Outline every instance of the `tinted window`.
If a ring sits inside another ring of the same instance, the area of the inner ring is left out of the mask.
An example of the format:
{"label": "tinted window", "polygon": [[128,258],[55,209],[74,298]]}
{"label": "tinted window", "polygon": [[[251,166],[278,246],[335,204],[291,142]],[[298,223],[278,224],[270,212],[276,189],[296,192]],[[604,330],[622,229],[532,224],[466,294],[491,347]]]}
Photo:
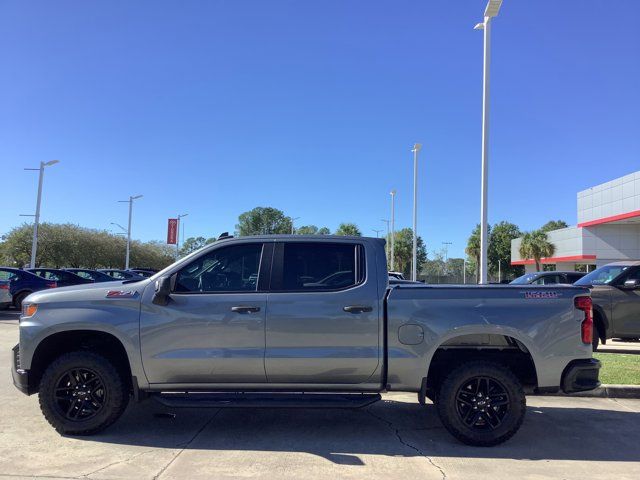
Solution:
{"label": "tinted window", "polygon": [[257,285],[260,261],[262,250],[262,244],[248,244],[231,246],[214,250],[198,258],[185,267],[177,274],[175,292],[220,292],[243,291],[257,291]]}
{"label": "tinted window", "polygon": [[583,277],[574,284],[578,285],[603,285],[608,284],[615,278],[630,267],[621,265],[611,265],[609,266],[604,266],[597,269]]}
{"label": "tinted window", "polygon": [[20,279],[19,275],[13,272],[1,270],[0,273],[0,280],[4,280],[15,281]]}
{"label": "tinted window", "polygon": [[346,288],[356,284],[356,264],[361,262],[357,262],[356,257],[358,249],[356,245],[350,244],[303,243],[293,242],[284,245],[283,269],[281,289],[288,291],[323,290],[334,290]]}
{"label": "tinted window", "polygon": [[76,275],[86,279],[93,279],[93,277],[88,273],[84,271],[74,271],[73,273]]}
{"label": "tinted window", "polygon": [[533,273],[529,273],[531,274],[526,274],[522,276],[517,278],[510,282],[512,284],[520,284],[522,285],[531,283],[534,278],[535,278],[537,274]]}
{"label": "tinted window", "polygon": [[628,280],[633,280],[640,281],[640,269],[636,268],[627,273],[621,280],[620,283],[621,284]]}
{"label": "tinted window", "polygon": [[568,280],[571,284],[572,283],[578,280],[583,277],[583,275],[579,273],[575,274],[567,274]]}

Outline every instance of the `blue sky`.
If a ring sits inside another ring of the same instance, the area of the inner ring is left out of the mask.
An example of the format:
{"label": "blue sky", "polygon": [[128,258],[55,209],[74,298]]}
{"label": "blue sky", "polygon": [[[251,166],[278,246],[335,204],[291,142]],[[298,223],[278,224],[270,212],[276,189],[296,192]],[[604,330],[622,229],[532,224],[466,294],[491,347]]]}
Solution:
{"label": "blue sky", "polygon": [[[389,217],[389,190],[397,189],[396,223],[398,228],[411,225],[412,189],[412,143],[424,144],[420,159],[419,230],[430,251],[440,249],[442,241],[453,241],[449,255],[462,255],[467,236],[479,217],[482,64],[482,33],[472,28],[481,18],[486,1],[161,1],[7,1],[0,4],[0,173],[3,203],[0,213],[0,234],[22,222],[18,214],[34,212],[37,175],[22,169],[56,157],[62,162],[46,171],[42,220],[109,229],[111,221],[126,224],[127,206],[116,202],[131,195],[144,194],[135,206],[133,236],[145,240],[166,238],[166,219],[187,211],[186,236],[213,236],[235,227],[238,214],[257,206],[275,206],[302,223],[335,228],[341,221],[355,221],[366,234],[385,228],[380,219]],[[528,230],[554,217],[576,223],[576,191],[640,169],[640,2],[593,0],[506,0],[492,30],[490,222],[507,219]]]}

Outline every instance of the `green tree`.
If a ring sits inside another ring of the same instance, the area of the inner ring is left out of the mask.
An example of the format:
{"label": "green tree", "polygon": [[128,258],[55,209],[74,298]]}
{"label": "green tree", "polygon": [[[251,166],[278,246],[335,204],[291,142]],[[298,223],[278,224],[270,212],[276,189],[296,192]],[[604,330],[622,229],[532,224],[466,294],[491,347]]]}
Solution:
{"label": "green tree", "polygon": [[535,261],[536,271],[540,271],[540,262],[542,258],[552,257],[555,252],[555,246],[548,241],[547,233],[540,230],[524,233],[519,249],[519,254],[522,259],[532,259]]}
{"label": "green tree", "polygon": [[519,238],[522,234],[517,225],[506,221],[502,221],[492,226],[489,240],[488,251],[489,272],[496,277],[500,271],[504,278],[514,278],[524,273],[522,266],[511,266],[511,241],[516,238]]}
{"label": "green tree", "polygon": [[206,239],[205,237],[200,236],[196,237],[190,237],[185,240],[180,248],[180,256],[182,257],[187,255],[215,241],[215,238],[210,238]]}
{"label": "green tree", "polygon": [[[411,268],[413,248],[413,232],[411,228],[405,228],[395,232],[394,237],[394,270],[404,273],[407,278],[411,272]],[[417,271],[421,273],[423,265],[427,260],[426,248],[422,238],[418,235],[417,240]]]}
{"label": "green tree", "polygon": [[[476,280],[479,281],[479,270],[481,251],[480,225],[478,223],[474,228],[468,240],[467,246],[465,250],[466,253],[471,259],[470,263],[475,265],[476,276]],[[488,225],[488,236],[490,239],[491,231],[491,227],[492,226]]]}
{"label": "green tree", "polygon": [[550,231],[559,229],[566,228],[569,226],[566,221],[560,220],[551,220],[544,224],[540,229],[541,231],[546,233]]}
{"label": "green tree", "polygon": [[335,235],[346,236],[363,236],[356,224],[352,223],[341,223],[335,233]]}
{"label": "green tree", "polygon": [[[36,266],[57,267],[75,267],[96,268],[123,267],[125,261],[126,239],[108,232],[85,228],[72,224],[62,224],[42,223],[39,227],[38,250],[36,260]],[[0,247],[3,257],[3,262],[13,266],[29,265],[33,225],[24,224],[13,229],[3,237]],[[131,265],[155,268],[164,268],[174,261],[174,249],[160,242],[145,242],[133,241],[131,247]]]}
{"label": "green tree", "polygon": [[243,213],[239,216],[236,231],[239,236],[245,236],[269,234],[284,234],[291,233],[292,227],[292,221],[290,217],[285,216],[284,212],[278,209],[270,207],[257,207],[249,211]]}
{"label": "green tree", "polygon": [[314,225],[309,225],[305,226],[302,226],[296,229],[295,232],[296,234],[305,235],[323,235],[330,234],[330,230],[325,227],[319,228]]}

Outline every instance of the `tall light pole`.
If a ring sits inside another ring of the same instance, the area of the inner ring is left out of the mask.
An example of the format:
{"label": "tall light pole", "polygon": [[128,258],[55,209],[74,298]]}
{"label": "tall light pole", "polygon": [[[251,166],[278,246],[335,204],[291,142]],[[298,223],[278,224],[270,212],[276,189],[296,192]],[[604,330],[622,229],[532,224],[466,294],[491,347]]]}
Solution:
{"label": "tall light pole", "polygon": [[444,270],[445,276],[448,272],[447,266],[448,260],[448,248],[451,244],[452,246],[452,242],[442,242],[443,247],[444,245],[445,255]]}
{"label": "tall light pole", "polygon": [[390,252],[390,270],[394,272],[394,257],[395,249],[394,251],[395,235],[395,200],[396,190],[394,189],[390,191],[391,199],[391,229]]}
{"label": "tall light pole", "polygon": [[379,238],[379,233],[383,231],[382,229],[372,229],[376,234],[376,238]]}
{"label": "tall light pole", "polygon": [[133,201],[143,197],[143,195],[138,195],[136,196],[130,196],[128,200],[123,201],[119,201],[119,203],[129,203],[129,211],[128,222],[127,237],[126,250],[125,265],[125,269],[129,269],[130,257],[131,231],[132,217],[132,211]]}
{"label": "tall light pole", "polygon": [[291,234],[293,235],[295,232],[294,224],[295,220],[301,219],[299,218],[301,217],[296,217],[291,219]]}
{"label": "tall light pole", "polygon": [[188,216],[188,212],[187,214],[180,214],[177,216],[176,233],[176,261],[179,257],[179,246],[180,234],[179,236],[180,228],[181,218]]}
{"label": "tall light pole", "polygon": [[417,281],[417,209],[417,189],[418,161],[418,153],[422,147],[422,144],[416,143],[411,151],[414,153],[414,180],[413,203],[413,244],[412,267],[412,280]]}
{"label": "tall light pole", "polygon": [[466,284],[466,257],[464,257],[463,260],[463,284]]}
{"label": "tall light pole", "polygon": [[35,213],[31,254],[30,263],[30,267],[35,269],[38,239],[38,230],[40,217],[40,213],[42,192],[44,171],[45,167],[54,165],[60,161],[58,160],[52,160],[48,162],[40,162],[39,168],[25,168],[25,170],[35,171],[39,171],[39,175],[37,196],[36,209]]}
{"label": "tall light pole", "polygon": [[480,255],[480,284],[486,284],[488,280],[488,256],[488,230],[487,211],[488,189],[488,140],[489,118],[489,81],[490,59],[490,42],[491,18],[497,16],[503,0],[489,0],[484,13],[484,21],[475,25],[474,29],[482,29],[484,32],[483,67],[483,105],[482,128],[482,156],[481,179],[481,206],[480,237],[481,248]]}
{"label": "tall light pole", "polygon": [[386,224],[387,235],[386,237],[387,241],[385,246],[386,250],[387,260],[389,260],[390,242],[390,220],[384,219],[380,220]]}

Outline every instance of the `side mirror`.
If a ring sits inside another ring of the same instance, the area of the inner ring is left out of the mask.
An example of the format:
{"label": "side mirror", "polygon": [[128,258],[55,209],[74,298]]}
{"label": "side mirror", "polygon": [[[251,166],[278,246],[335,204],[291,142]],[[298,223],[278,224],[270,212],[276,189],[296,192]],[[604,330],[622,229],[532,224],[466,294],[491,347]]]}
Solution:
{"label": "side mirror", "polygon": [[625,281],[622,287],[623,290],[632,290],[639,289],[640,287],[640,283],[639,281],[634,279],[630,279]]}
{"label": "side mirror", "polygon": [[164,306],[168,305],[170,299],[170,295],[172,288],[172,276],[163,276],[156,280],[155,287],[155,291],[154,295],[152,299],[152,303],[157,305]]}

